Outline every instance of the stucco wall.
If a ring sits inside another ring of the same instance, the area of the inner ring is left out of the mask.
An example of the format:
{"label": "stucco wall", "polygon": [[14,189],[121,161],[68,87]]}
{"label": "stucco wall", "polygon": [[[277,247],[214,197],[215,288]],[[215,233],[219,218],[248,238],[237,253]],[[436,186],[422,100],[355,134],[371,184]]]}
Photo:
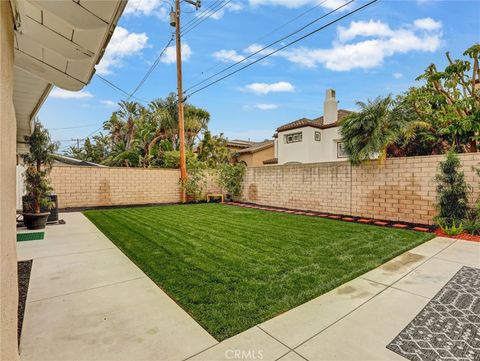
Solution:
{"label": "stucco wall", "polygon": [[248,167],[255,167],[264,166],[263,161],[266,160],[274,158],[274,146],[270,147],[254,153],[250,153],[242,154],[237,158],[238,161],[242,161],[246,163]]}
{"label": "stucco wall", "polygon": [[[339,127],[335,127],[324,129],[320,129],[312,127],[304,127],[278,133],[278,142],[276,143],[278,148],[276,151],[279,164],[285,164],[291,162],[308,163],[342,161],[345,159],[337,158],[337,141],[342,138],[339,133]],[[302,141],[293,143],[285,143],[285,135],[297,133],[302,131]],[[316,142],[315,138],[315,132],[321,132],[321,140]]]}
{"label": "stucco wall", "polygon": [[[175,169],[113,168],[66,166],[54,166],[50,175],[52,187],[58,196],[60,208],[90,207],[101,206],[146,204],[155,203],[175,203],[180,201],[179,170]],[[221,193],[215,181],[213,176],[207,176],[207,191],[213,193]]]}
{"label": "stucco wall", "polygon": [[10,2],[6,1],[0,1],[0,61],[1,65],[0,78],[0,215],[0,329],[0,359],[11,361],[18,360],[17,337],[17,315],[18,295],[15,214],[16,150],[16,122],[13,103],[13,26]]}
{"label": "stucco wall", "polygon": [[[243,190],[243,201],[266,205],[350,215],[416,223],[431,224],[436,213],[435,206],[436,192],[434,178],[440,161],[444,159],[444,155],[388,159],[382,165],[375,161],[367,162],[357,167],[353,167],[347,162],[338,162],[252,168],[247,169]],[[479,179],[471,167],[480,165],[480,154],[460,154],[466,180],[473,188],[472,201],[479,196]]]}

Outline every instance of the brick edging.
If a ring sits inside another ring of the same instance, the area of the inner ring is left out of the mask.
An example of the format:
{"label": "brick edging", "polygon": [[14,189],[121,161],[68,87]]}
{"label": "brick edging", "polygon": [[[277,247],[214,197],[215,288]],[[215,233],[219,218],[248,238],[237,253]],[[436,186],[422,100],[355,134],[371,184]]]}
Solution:
{"label": "brick edging", "polygon": [[431,225],[385,220],[338,214],[334,214],[326,212],[322,212],[305,210],[294,209],[279,207],[259,205],[254,203],[238,202],[226,202],[223,204],[248,208],[291,214],[318,217],[353,223],[368,224],[381,227],[387,227],[399,229],[405,229],[423,232],[434,233],[436,227]]}

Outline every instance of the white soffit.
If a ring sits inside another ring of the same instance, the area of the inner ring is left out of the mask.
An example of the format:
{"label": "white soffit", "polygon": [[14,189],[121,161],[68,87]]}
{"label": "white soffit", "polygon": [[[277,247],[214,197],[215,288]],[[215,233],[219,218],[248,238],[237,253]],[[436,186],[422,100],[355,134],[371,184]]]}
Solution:
{"label": "white soffit", "polygon": [[44,80],[34,76],[27,72],[17,67],[14,67],[14,77],[15,81],[13,95],[13,100],[15,108],[17,127],[17,144],[19,145],[25,142],[24,137],[31,134],[32,128],[32,119],[47,96],[51,88],[51,84]]}
{"label": "white soffit", "polygon": [[15,38],[14,103],[17,121],[17,143],[20,148],[25,135],[30,135],[32,120],[48,95],[53,85],[66,90],[79,91],[90,82],[95,66],[99,62],[112,35],[119,18],[125,7],[128,0],[10,0],[14,16],[15,30]]}
{"label": "white soffit", "polygon": [[[81,90],[90,80],[94,72],[94,67],[99,61],[112,34],[116,24],[126,4],[126,0],[10,0],[14,11],[15,29],[15,65],[61,88],[72,91]],[[82,39],[81,44],[75,40]]]}

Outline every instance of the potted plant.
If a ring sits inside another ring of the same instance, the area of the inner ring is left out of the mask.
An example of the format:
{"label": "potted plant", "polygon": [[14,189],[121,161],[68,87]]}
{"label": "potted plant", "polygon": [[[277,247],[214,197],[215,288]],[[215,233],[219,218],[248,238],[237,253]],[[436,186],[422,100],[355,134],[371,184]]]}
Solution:
{"label": "potted plant", "polygon": [[34,130],[30,136],[24,137],[29,147],[29,153],[21,155],[26,168],[25,175],[25,180],[27,193],[25,199],[29,200],[24,203],[24,208],[23,217],[25,226],[29,229],[41,229],[45,228],[47,219],[50,214],[49,210],[55,205],[50,198],[51,188],[47,177],[54,160],[53,155],[59,146],[50,141],[50,137],[48,131],[43,128],[40,122],[37,119],[34,123]]}

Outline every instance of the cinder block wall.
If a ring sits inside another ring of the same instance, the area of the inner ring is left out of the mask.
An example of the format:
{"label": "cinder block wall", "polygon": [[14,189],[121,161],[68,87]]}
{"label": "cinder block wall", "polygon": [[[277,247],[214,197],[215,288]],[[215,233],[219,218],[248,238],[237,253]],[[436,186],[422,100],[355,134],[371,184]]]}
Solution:
{"label": "cinder block wall", "polygon": [[[121,205],[133,205],[157,203],[173,203],[180,202],[180,187],[179,183],[180,173],[179,169],[158,169],[106,167],[60,166],[54,166],[50,174],[51,184],[55,192],[58,196],[60,208],[91,207]],[[207,193],[222,193],[216,181],[214,175],[210,174],[206,177],[207,183]]]}
{"label": "cinder block wall", "polygon": [[[367,162],[359,166],[352,166],[347,162],[343,162],[250,168],[246,172],[243,195],[243,201],[266,205],[318,211],[398,221],[431,224],[436,213],[435,206],[436,191],[434,179],[439,163],[445,156],[423,156],[421,157],[395,158],[385,160],[382,164],[376,161]],[[460,154],[460,156],[466,180],[472,187],[473,193],[470,201],[475,201],[479,195],[479,178],[472,167],[480,165],[480,154]]]}
{"label": "cinder block wall", "polygon": [[59,207],[62,208],[118,205],[179,202],[180,196],[179,178],[180,174],[178,170],[131,168],[110,168],[67,166],[54,166],[50,174],[51,184],[59,199]]}

